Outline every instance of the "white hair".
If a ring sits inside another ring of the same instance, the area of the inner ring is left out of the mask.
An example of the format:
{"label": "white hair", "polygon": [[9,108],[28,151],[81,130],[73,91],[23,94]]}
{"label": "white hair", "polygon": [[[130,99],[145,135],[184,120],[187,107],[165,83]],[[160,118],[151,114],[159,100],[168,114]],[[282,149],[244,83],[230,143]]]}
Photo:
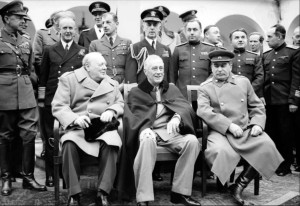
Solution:
{"label": "white hair", "polygon": [[149,55],[145,61],[144,64],[144,70],[148,70],[149,69],[153,66],[153,62],[157,61],[161,61],[163,64],[163,61],[161,57],[157,55]]}

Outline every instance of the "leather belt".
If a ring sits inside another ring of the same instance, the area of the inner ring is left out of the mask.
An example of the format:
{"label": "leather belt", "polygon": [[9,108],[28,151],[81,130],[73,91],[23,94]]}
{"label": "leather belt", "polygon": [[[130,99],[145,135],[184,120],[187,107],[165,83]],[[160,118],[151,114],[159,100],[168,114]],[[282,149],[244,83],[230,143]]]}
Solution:
{"label": "leather belt", "polygon": [[4,73],[15,74],[19,76],[22,75],[29,75],[29,71],[28,70],[23,68],[24,67],[18,66],[17,66],[15,70],[10,68],[0,68],[0,73]]}

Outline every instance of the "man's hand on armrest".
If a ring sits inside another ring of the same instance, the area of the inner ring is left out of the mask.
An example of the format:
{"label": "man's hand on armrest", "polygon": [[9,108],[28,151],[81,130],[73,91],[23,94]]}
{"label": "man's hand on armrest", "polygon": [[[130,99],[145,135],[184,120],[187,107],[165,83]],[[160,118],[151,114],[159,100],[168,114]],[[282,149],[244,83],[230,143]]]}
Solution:
{"label": "man's hand on armrest", "polygon": [[243,132],[242,128],[237,125],[238,124],[231,123],[228,129],[230,133],[231,132],[235,138],[240,138],[241,136],[242,138]]}
{"label": "man's hand on armrest", "polygon": [[171,133],[175,134],[179,132],[179,127],[181,119],[180,115],[176,113],[168,123],[167,126],[167,130],[168,134],[173,134]]}
{"label": "man's hand on armrest", "polygon": [[89,117],[84,115],[83,116],[79,116],[74,122],[74,125],[78,125],[79,127],[84,128],[82,129],[88,128],[91,123],[91,121]]}

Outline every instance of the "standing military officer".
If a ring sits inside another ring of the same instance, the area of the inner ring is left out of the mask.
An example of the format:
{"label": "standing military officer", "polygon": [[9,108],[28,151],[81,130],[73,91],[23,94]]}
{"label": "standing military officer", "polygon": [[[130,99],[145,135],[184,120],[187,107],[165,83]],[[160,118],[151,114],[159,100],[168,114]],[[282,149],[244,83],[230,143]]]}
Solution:
{"label": "standing military officer", "polygon": [[261,61],[261,58],[256,53],[246,50],[247,42],[248,41],[247,37],[247,33],[245,29],[241,28],[240,29],[236,29],[231,32],[229,36],[229,38],[234,49],[235,56],[232,61],[233,65],[232,66],[232,73],[235,74],[242,75],[248,78],[250,81],[253,87],[255,92],[259,98],[263,97],[262,87],[263,85],[264,78],[263,69]]}
{"label": "standing military officer", "polygon": [[110,6],[104,2],[96,1],[98,2],[93,2],[89,7],[89,9],[90,13],[94,16],[95,24],[93,28],[86,29],[81,32],[79,39],[78,44],[85,47],[86,49],[90,49],[89,48],[91,41],[99,39],[99,40],[103,37],[104,33],[102,26],[102,15],[107,12],[110,12]]}
{"label": "standing military officer", "polygon": [[170,48],[164,45],[157,41],[158,35],[161,28],[161,22],[163,18],[163,14],[159,10],[153,9],[147,9],[141,13],[141,18],[143,21],[142,25],[144,34],[145,34],[145,38],[139,42],[132,45],[128,54],[127,57],[125,69],[125,83],[139,83],[143,81],[146,77],[143,71],[144,62],[148,55],[155,54],[159,56],[163,59],[164,65],[164,71],[165,73],[164,78],[169,82],[173,82],[173,74],[171,66],[171,53]]}
{"label": "standing military officer", "polygon": [[300,80],[300,62],[296,60],[300,53],[300,52],[293,47],[287,45],[285,42],[286,29],[281,25],[277,24],[269,29],[267,33],[267,42],[271,50],[267,51],[263,54],[263,65],[265,74],[264,91],[264,96],[266,103],[267,115],[266,130],[274,141],[280,153],[281,153],[285,160],[276,172],[278,176],[284,176],[291,172],[290,168],[293,159],[292,148],[292,129],[291,114],[298,110],[299,100],[297,96],[297,89],[299,88]]}
{"label": "standing military officer", "polygon": [[179,33],[178,31],[180,38],[180,42],[183,43],[188,42],[188,39],[185,32],[185,24],[189,21],[194,20],[192,19],[197,19],[196,12],[197,14],[197,10],[189,10],[189,11],[182,13],[184,14],[179,15],[179,19],[180,17],[184,25],[181,29],[180,27]]}
{"label": "standing military officer", "polygon": [[35,155],[35,138],[37,134],[37,125],[38,117],[35,98],[31,81],[29,77],[32,64],[31,58],[32,56],[32,50],[31,43],[17,32],[24,22],[24,17],[26,14],[23,9],[23,3],[20,1],[14,1],[5,5],[0,11],[4,26],[0,31],[0,83],[1,87],[0,94],[0,120],[1,124],[0,129],[0,161],[2,185],[1,194],[7,196],[11,194],[12,190],[11,179],[11,165],[9,153],[12,141],[19,135],[23,141],[22,160],[23,188],[41,191],[46,191],[46,187],[37,183],[34,177]]}
{"label": "standing military officer", "polygon": [[98,52],[102,54],[106,61],[107,65],[106,64],[107,70],[107,75],[118,82],[120,91],[123,91],[124,82],[124,78],[126,58],[127,52],[128,54],[130,44],[132,43],[131,40],[120,37],[117,33],[117,29],[119,24],[117,15],[113,13],[106,13],[102,15],[103,28],[105,35],[99,40],[93,40],[90,45],[89,50],[91,52]]}
{"label": "standing military officer", "polygon": [[162,12],[163,16],[163,20],[161,22],[161,26],[162,24],[161,30],[159,33],[158,41],[164,45],[168,46],[170,49],[172,53],[173,53],[176,46],[177,45],[181,43],[179,34],[169,30],[166,28],[167,18],[168,17],[170,13],[169,9],[163,6],[158,6],[153,8],[156,9]]}
{"label": "standing military officer", "polygon": [[[219,48],[213,45],[205,43],[200,41],[200,37],[202,30],[202,26],[200,20],[194,19],[186,23],[185,27],[185,31],[187,35],[188,42],[181,44],[176,47],[172,58],[173,62],[174,76],[174,80],[177,86],[185,97],[187,98],[187,85],[198,85],[205,81],[209,76],[211,72],[210,66],[210,62],[208,57],[208,53]],[[192,96],[193,104],[194,109],[196,105],[196,97],[195,95]]]}
{"label": "standing military officer", "polygon": [[220,37],[220,32],[219,28],[215,25],[209,25],[205,27],[203,31],[204,35],[204,39],[203,42],[214,45],[214,46],[218,46],[223,43],[222,42],[222,41]]}
{"label": "standing military officer", "polygon": [[264,39],[263,35],[262,35],[258,32],[253,32],[249,34],[249,42],[250,50],[255,53],[256,53],[261,57],[262,57],[263,49],[263,43]]}
{"label": "standing military officer", "polygon": [[74,70],[82,66],[82,60],[86,53],[88,53],[86,49],[80,46],[74,42],[74,35],[76,31],[76,23],[72,18],[68,17],[64,17],[59,20],[60,41],[49,47],[45,48],[41,64],[41,70],[38,94],[39,105],[41,105],[44,109],[44,119],[41,120],[45,127],[46,134],[44,134],[46,145],[45,161],[46,177],[46,186],[53,186],[53,145],[50,143],[53,142],[53,132],[54,118],[51,111],[51,103],[53,99],[58,83],[58,79],[63,73]]}

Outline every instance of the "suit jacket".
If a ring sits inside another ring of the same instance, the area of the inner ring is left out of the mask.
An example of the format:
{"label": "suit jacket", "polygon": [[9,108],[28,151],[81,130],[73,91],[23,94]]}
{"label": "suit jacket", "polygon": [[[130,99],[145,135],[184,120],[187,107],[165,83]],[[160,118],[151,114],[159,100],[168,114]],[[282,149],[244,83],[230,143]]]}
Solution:
{"label": "suit jacket", "polygon": [[88,51],[91,42],[94,40],[97,40],[98,39],[94,26],[93,28],[84,30],[82,31],[79,37],[78,45],[79,43],[79,45],[85,47]]}
{"label": "suit jacket", "polygon": [[121,84],[124,79],[125,67],[126,61],[126,57],[129,51],[129,47],[132,42],[128,39],[122,38],[117,35],[115,40],[113,46],[111,46],[107,37],[108,36],[104,36],[99,40],[93,40],[90,45],[89,48],[89,52],[98,52],[102,54],[106,61],[107,65],[107,75]]}
{"label": "suit jacket", "polygon": [[[13,110],[33,108],[36,107],[36,102],[33,89],[32,83],[29,76],[32,71],[32,46],[30,41],[18,34],[15,41],[5,30],[1,29],[0,32],[0,110]],[[18,64],[24,71],[27,64],[27,74],[22,75],[18,76],[15,72]],[[18,50],[20,54],[26,63],[24,64],[21,59],[17,57],[15,53],[6,43],[8,43],[15,47],[17,46],[16,50]]]}
{"label": "suit jacket", "polygon": [[[73,123],[80,115],[87,115],[91,119],[99,117],[105,110],[113,110],[116,114],[116,118],[122,116],[124,111],[124,103],[123,98],[118,88],[118,83],[107,76],[102,80],[100,84],[91,79],[85,69],[82,67],[72,72],[64,73],[59,80],[58,88],[52,102],[52,112],[54,117],[56,117],[66,131],[60,140],[62,144],[65,140],[70,140],[77,144],[85,153],[97,157],[99,153],[99,142],[92,143],[86,142],[84,138],[84,130],[73,125]],[[121,147],[122,142],[116,130],[102,134],[104,135],[99,137],[109,145]]]}
{"label": "suit jacket", "polygon": [[[147,40],[143,38],[143,40],[137,43],[133,44],[132,48],[134,49],[132,50],[128,53],[125,68],[125,83],[141,83],[146,77],[143,70],[142,66],[139,70],[138,65],[138,63],[136,59],[132,57],[132,52],[136,57],[140,52],[144,47],[147,50],[149,55],[154,54],[155,54],[161,57],[164,63],[164,79],[169,82],[174,82],[173,79],[173,75],[171,51],[170,48],[162,44],[157,41],[156,44],[156,49],[154,50]],[[142,63],[144,55],[143,56],[138,62]]]}
{"label": "suit jacket", "polygon": [[41,65],[41,69],[40,82],[39,87],[45,87],[45,96],[44,98],[45,104],[50,106],[54,95],[57,88],[58,80],[59,77],[66,72],[74,70],[82,66],[82,60],[84,56],[87,52],[85,48],[78,45],[73,41],[73,42],[67,54],[66,53],[60,40],[59,42],[51,46],[46,48],[44,52]]}

